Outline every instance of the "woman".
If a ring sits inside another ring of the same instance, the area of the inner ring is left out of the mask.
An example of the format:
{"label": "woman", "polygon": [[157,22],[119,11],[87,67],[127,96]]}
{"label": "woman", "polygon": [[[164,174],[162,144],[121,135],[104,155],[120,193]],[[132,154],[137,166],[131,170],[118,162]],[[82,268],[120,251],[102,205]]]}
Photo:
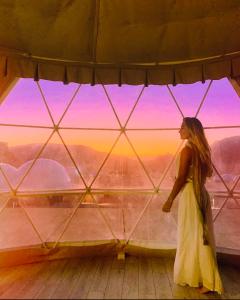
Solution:
{"label": "woman", "polygon": [[180,155],[180,164],[178,170],[178,175],[170,194],[162,209],[165,212],[170,212],[173,201],[181,190],[181,196],[179,201],[178,214],[178,242],[176,256],[174,266],[174,283],[181,285],[187,285],[198,288],[200,293],[206,293],[210,291],[217,291],[220,295],[223,291],[221,279],[218,270],[215,249],[210,199],[209,195],[205,187],[206,178],[212,176],[212,169],[210,149],[204,133],[203,127],[200,121],[196,118],[185,117],[183,121],[181,128],[179,132],[182,139],[188,140]]}

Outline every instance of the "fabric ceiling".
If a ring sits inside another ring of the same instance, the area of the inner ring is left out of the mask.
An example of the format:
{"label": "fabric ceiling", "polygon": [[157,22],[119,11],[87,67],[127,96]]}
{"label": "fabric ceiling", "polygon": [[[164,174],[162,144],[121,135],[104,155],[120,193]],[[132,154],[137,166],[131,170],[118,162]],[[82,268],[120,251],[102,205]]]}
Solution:
{"label": "fabric ceiling", "polygon": [[169,0],[45,0],[38,1],[26,0],[0,0],[0,64],[2,76],[30,77],[37,79],[59,80],[66,83],[71,82],[90,83],[147,84],[166,84],[189,83],[225,77],[237,78],[240,74],[240,0],[203,0],[197,1],[183,0],[179,1]]}

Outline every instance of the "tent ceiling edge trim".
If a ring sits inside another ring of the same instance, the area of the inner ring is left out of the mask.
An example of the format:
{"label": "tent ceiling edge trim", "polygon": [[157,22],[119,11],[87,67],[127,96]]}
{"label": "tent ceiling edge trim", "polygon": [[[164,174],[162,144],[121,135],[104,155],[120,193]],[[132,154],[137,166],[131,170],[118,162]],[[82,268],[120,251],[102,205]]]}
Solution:
{"label": "tent ceiling edge trim", "polygon": [[14,74],[9,75],[11,76],[1,76],[0,79],[0,104],[1,104],[3,100],[7,97],[8,93],[13,89],[19,78],[15,77]]}
{"label": "tent ceiling edge trim", "polygon": [[240,53],[238,52],[206,58],[183,61],[170,62],[142,63],[110,63],[88,62],[73,61],[34,56],[24,53],[20,53],[15,50],[7,50],[0,47],[0,60],[1,78],[10,77],[32,78],[36,81],[42,79],[56,81],[61,81],[65,84],[72,82],[90,84],[116,84],[120,85],[125,84],[136,85],[143,84],[147,86],[150,84],[156,85],[177,84],[188,84],[200,81],[204,83],[207,79],[216,80],[226,77],[240,79]]}

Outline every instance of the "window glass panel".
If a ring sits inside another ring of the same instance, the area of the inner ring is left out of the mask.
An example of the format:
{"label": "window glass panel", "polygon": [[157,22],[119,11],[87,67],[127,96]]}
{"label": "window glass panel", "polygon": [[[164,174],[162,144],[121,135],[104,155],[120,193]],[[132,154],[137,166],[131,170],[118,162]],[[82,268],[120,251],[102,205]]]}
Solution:
{"label": "window glass panel", "polygon": [[106,187],[111,189],[112,188],[139,188],[152,188],[153,186],[150,180],[136,156],[133,150],[124,134],[122,134],[102,169],[93,185],[93,188],[102,188]]}
{"label": "window glass panel", "polygon": [[179,84],[175,86],[169,85],[170,88],[184,116],[189,117],[195,117],[205,93],[207,90],[210,81],[206,81],[205,84],[200,83],[202,82],[198,82],[191,84]]}
{"label": "window glass panel", "polygon": [[233,88],[231,84],[227,78],[223,78],[225,79],[217,80],[213,81],[212,85],[205,100],[201,109],[198,115],[199,119],[201,120],[205,127],[208,126],[221,126],[226,125],[224,126],[235,125],[240,125],[240,119],[239,121],[240,111],[240,101],[239,97]]}
{"label": "window glass panel", "polygon": [[18,198],[18,203],[23,207],[30,218],[39,234],[44,242],[48,243],[52,243],[58,240],[68,225],[71,221],[71,217],[75,209],[82,199],[84,194],[80,193],[76,195],[68,195],[50,194],[43,196],[34,195]]}
{"label": "window glass panel", "polygon": [[[47,141],[52,133],[52,129],[38,128],[33,128],[5,126],[0,126],[0,165],[2,170],[11,184],[12,188],[16,188],[22,178],[28,170],[32,162],[41,150],[43,146]],[[0,177],[2,182],[5,190],[5,185],[2,177]]]}
{"label": "window glass panel", "polygon": [[103,87],[100,85],[93,86],[89,85],[84,85],[80,88],[79,92],[69,108],[61,123],[61,127],[66,127],[89,128],[118,128],[120,127],[117,121],[117,119],[110,104],[107,96],[104,91]]}
{"label": "window glass panel", "polygon": [[124,126],[142,90],[142,86],[138,85],[138,86],[123,85],[120,87],[116,85],[106,85],[105,87],[108,93],[113,105],[122,125],[123,126]]}
{"label": "window glass panel", "polygon": [[[59,131],[72,156],[86,183],[90,185],[98,173],[100,168],[104,162],[107,157],[109,152],[114,144],[114,143],[119,135],[119,131],[105,131],[93,130],[89,131],[85,130],[65,130],[63,129]],[[76,171],[76,167],[73,167],[73,171],[76,175],[75,174],[76,179],[79,177]]]}
{"label": "window glass panel", "polygon": [[15,124],[47,126],[52,126],[52,122],[43,100],[42,96],[36,83],[31,79],[20,79],[13,88],[1,104],[0,107],[0,123],[7,124]]}
{"label": "window glass panel", "polygon": [[175,130],[164,131],[163,129],[159,131],[128,131],[127,134],[147,171],[149,175],[153,181],[155,185],[158,185],[166,170],[168,166],[173,159],[176,152],[181,142],[179,138],[179,133]]}
{"label": "window glass panel", "polygon": [[166,86],[151,86],[146,88],[143,93],[128,123],[127,128],[176,128],[180,127],[182,120],[182,116],[170,94]]}
{"label": "window glass panel", "polygon": [[0,224],[1,228],[0,233],[0,249],[7,249],[23,247],[27,247],[30,245],[40,245],[41,241],[26,215],[23,210],[18,204],[18,200],[16,199],[11,199],[5,209],[1,211],[0,218]]}
{"label": "window glass panel", "polygon": [[74,189],[79,189],[85,188],[84,182],[82,180],[66,148],[63,144],[58,134],[55,132],[37,160],[27,162],[22,168],[26,170],[31,168],[27,175],[22,182],[19,188],[20,191],[46,191]]}
{"label": "window glass panel", "polygon": [[40,79],[39,84],[40,86],[45,99],[50,110],[52,116],[54,120],[55,124],[57,124],[65,111],[68,105],[77,91],[79,84],[74,83],[70,83],[64,86],[62,82],[55,81],[41,80]]}

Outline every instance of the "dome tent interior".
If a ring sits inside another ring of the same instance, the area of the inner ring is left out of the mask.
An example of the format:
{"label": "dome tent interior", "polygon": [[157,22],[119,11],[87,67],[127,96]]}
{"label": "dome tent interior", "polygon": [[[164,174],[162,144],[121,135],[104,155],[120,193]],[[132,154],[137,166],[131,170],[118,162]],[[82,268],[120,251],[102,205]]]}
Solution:
{"label": "dome tent interior", "polygon": [[176,204],[171,215],[161,213],[161,207],[173,183],[175,158],[182,146],[178,134],[182,118],[187,115],[198,116],[202,120],[212,148],[214,167],[214,176],[207,184],[212,200],[218,253],[239,254],[239,215],[240,160],[239,156],[240,140],[239,136],[240,94],[239,82],[240,70],[240,46],[238,38],[240,5],[238,1],[204,1],[192,3],[188,1],[76,1],[50,1],[12,1],[2,2],[0,7],[1,101],[0,111],[1,141],[0,183],[1,195],[0,222],[2,230],[0,235],[1,265],[21,263],[68,256],[104,255],[116,253],[120,258],[126,253],[154,254],[173,253],[176,247]]}

